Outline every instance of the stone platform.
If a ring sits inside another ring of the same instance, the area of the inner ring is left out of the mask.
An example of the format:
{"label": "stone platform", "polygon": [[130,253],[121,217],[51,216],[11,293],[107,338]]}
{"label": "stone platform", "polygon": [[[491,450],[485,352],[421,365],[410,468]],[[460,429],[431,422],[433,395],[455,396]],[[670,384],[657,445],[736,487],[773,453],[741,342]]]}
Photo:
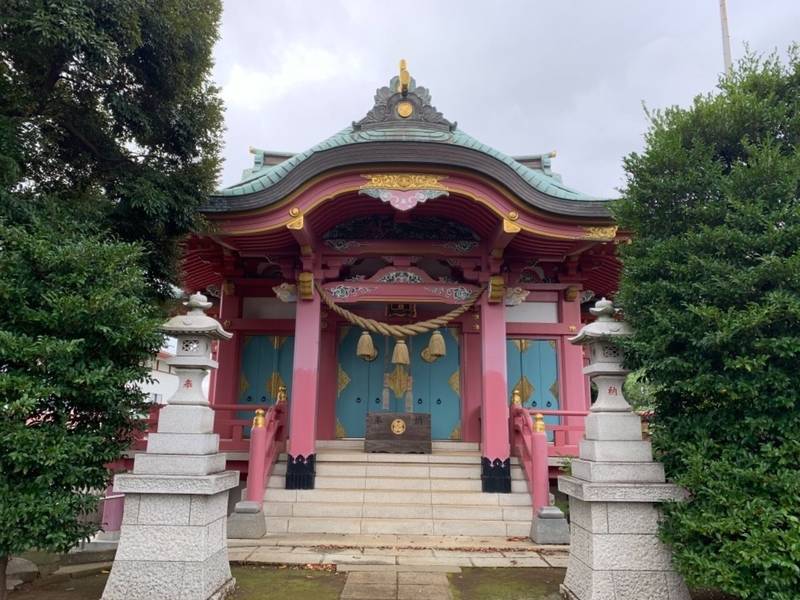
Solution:
{"label": "stone platform", "polygon": [[229,540],[229,558],[232,563],[245,564],[334,564],[339,571],[444,572],[460,572],[461,567],[524,567],[563,568],[567,566],[568,546],[539,546],[530,541],[507,537],[483,536],[428,536],[389,534],[367,535],[337,534],[270,534],[258,540]]}

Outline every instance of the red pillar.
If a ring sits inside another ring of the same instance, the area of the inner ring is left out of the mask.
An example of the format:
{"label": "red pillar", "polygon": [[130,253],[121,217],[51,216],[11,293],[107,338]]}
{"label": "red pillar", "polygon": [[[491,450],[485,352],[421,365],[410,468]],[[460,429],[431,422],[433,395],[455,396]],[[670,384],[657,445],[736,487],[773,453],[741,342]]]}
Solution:
{"label": "red pillar", "polygon": [[[231,340],[221,340],[217,342],[217,354],[218,368],[214,377],[211,381],[209,398],[210,404],[236,404],[238,400],[240,361],[241,336],[237,333]],[[229,321],[241,318],[242,310],[242,299],[238,294],[233,284],[226,282],[221,286],[219,319],[225,328],[229,326]],[[228,422],[233,416],[233,411],[217,411],[215,415],[214,430],[224,438],[231,438]]]}
{"label": "red pillar", "polygon": [[480,302],[481,325],[482,383],[482,418],[481,422],[482,444],[482,488],[484,492],[494,492],[509,493],[511,489],[510,467],[509,408],[507,388],[506,339],[505,303],[489,303],[485,293]]}
{"label": "red pillar", "polygon": [[298,299],[297,303],[292,388],[292,396],[290,400],[290,417],[288,457],[286,477],[286,489],[313,489],[315,476],[315,446],[319,374],[318,370],[320,349],[321,303],[317,291],[313,288],[311,300]]}
{"label": "red pillar", "polygon": [[[560,340],[561,368],[563,374],[561,384],[563,404],[561,409],[569,411],[576,411],[589,410],[586,383],[586,379],[583,373],[584,362],[582,346],[569,343],[567,336],[562,336]],[[575,328],[575,335],[581,326],[580,317],[580,303],[578,299],[569,301],[561,297],[561,319],[564,324]],[[567,431],[566,436],[566,444],[571,445],[577,445],[582,437],[582,433],[578,431]],[[564,425],[580,425],[585,417],[564,417]]]}
{"label": "red pillar", "polygon": [[337,346],[336,323],[329,315],[327,325],[323,324],[320,343],[321,353],[327,359],[319,362],[319,380],[317,418],[317,438],[325,440],[335,439],[336,421],[336,406],[338,362],[335,358],[337,354]]}
{"label": "red pillar", "polygon": [[473,319],[479,314],[470,312],[463,322],[462,335],[462,379],[463,383],[462,402],[462,441],[469,442],[481,442],[482,380],[481,355],[482,351],[480,331],[475,329],[476,324],[480,323],[479,319]]}

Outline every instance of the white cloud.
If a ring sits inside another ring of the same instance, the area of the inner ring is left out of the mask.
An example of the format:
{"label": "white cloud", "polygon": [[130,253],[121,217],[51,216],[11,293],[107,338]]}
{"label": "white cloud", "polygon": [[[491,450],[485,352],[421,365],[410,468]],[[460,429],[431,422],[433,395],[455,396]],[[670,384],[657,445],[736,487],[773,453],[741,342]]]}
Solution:
{"label": "white cloud", "polygon": [[232,65],[227,80],[222,87],[222,96],[228,108],[258,111],[264,109],[266,105],[278,101],[288,93],[305,85],[330,81],[340,77],[342,72],[350,72],[359,68],[360,62],[354,54],[338,55],[324,48],[295,44],[281,50],[277,60],[266,70],[255,68],[236,62]]}

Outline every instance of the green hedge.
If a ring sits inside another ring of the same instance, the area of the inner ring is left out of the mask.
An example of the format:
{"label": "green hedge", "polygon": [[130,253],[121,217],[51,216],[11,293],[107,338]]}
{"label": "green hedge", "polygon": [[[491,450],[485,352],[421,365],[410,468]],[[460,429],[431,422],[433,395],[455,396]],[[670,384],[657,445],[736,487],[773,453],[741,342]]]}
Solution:
{"label": "green hedge", "polygon": [[614,210],[621,227],[632,232],[634,241],[621,250],[624,266],[618,301],[636,332],[628,348],[631,366],[643,370],[655,411],[653,443],[671,478],[691,491],[691,501],[666,507],[662,536],[673,548],[676,565],[691,585],[717,588],[741,598],[786,600],[800,598],[800,55],[796,48],[790,50],[788,60],[747,56],[713,94],[697,97],[688,109],[671,108],[653,113],[644,151],[626,157],[627,185]]}

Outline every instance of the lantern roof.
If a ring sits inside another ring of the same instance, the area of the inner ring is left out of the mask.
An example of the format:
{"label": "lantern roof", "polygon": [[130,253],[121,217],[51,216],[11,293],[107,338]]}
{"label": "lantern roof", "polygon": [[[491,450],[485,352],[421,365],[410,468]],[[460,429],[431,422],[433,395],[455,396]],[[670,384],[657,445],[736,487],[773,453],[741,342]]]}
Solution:
{"label": "lantern roof", "polygon": [[183,303],[189,310],[186,314],[174,316],[161,326],[161,330],[164,334],[175,336],[198,335],[204,335],[213,339],[226,340],[233,338],[233,334],[225,331],[217,320],[205,314],[205,310],[212,307],[212,303],[207,301],[206,296],[198,292],[191,295],[188,301]]}
{"label": "lantern roof", "polygon": [[584,326],[577,335],[568,340],[573,344],[587,344],[599,340],[607,340],[618,337],[622,337],[631,335],[632,331],[629,325],[623,321],[619,321],[613,318],[617,310],[614,306],[612,301],[603,298],[596,302],[595,306],[589,309],[590,313],[598,318],[595,321]]}

